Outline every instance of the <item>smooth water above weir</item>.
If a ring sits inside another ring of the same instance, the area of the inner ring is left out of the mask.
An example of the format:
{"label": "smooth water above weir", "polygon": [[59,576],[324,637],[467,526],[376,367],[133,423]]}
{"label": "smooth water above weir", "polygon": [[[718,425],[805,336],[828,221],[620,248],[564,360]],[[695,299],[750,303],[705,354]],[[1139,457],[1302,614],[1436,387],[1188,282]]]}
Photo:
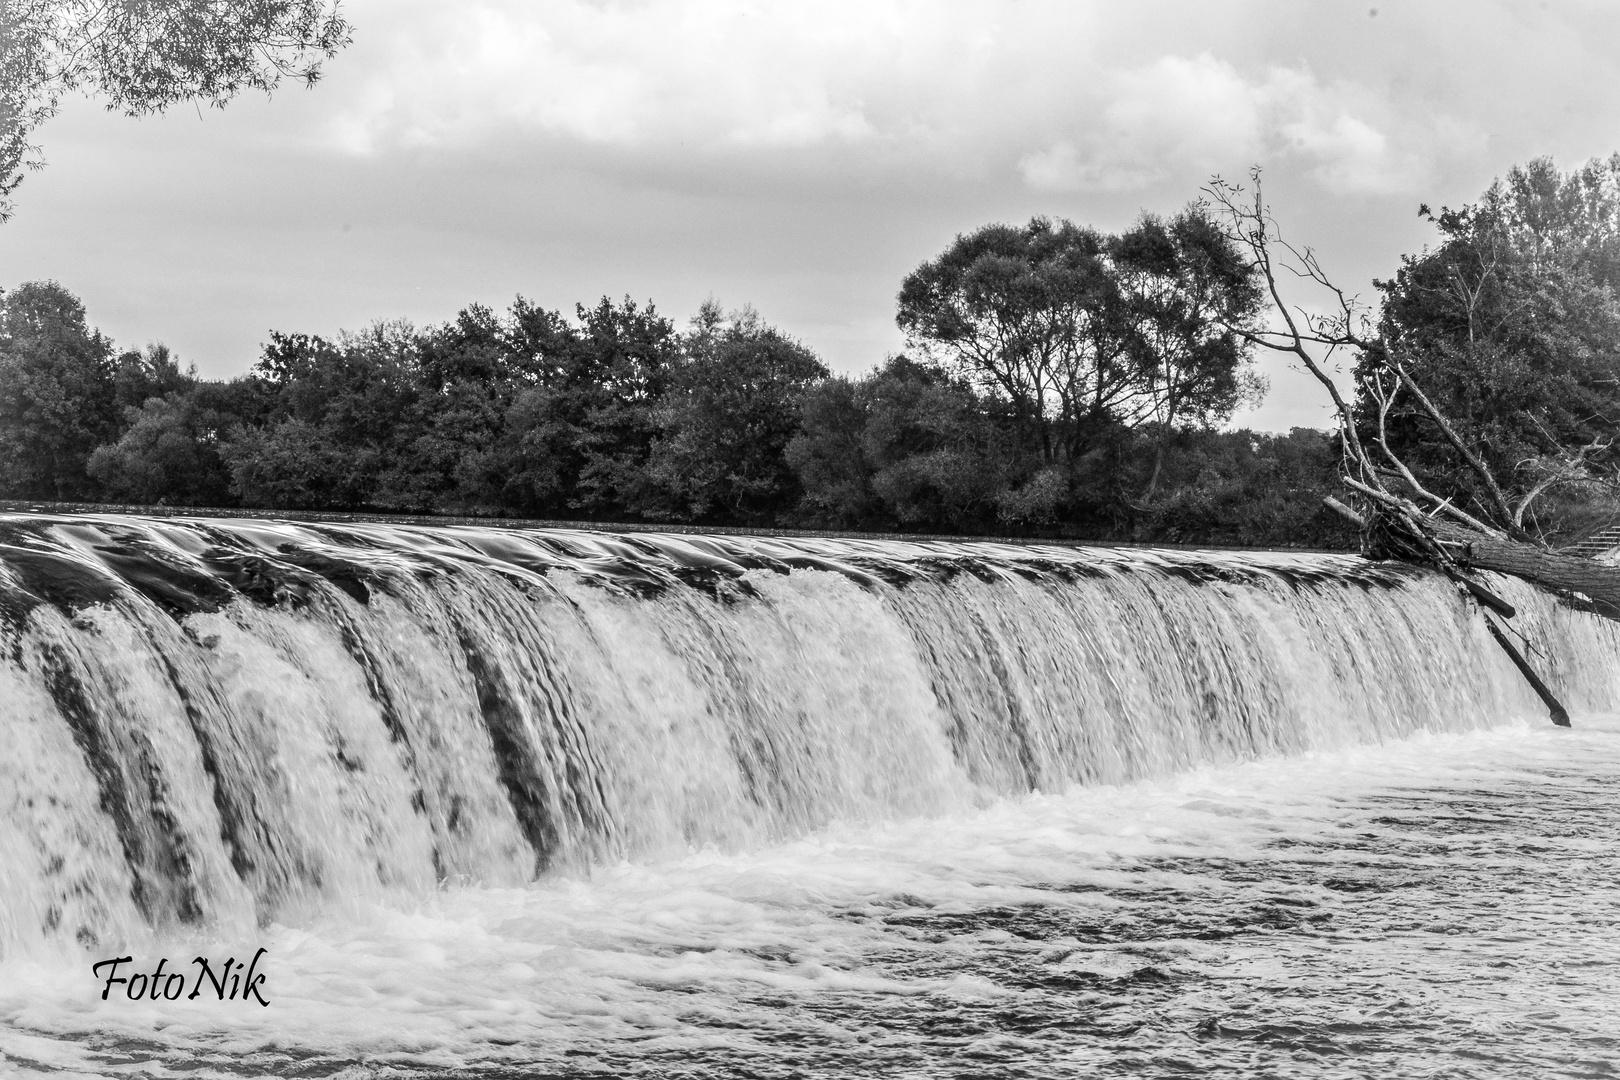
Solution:
{"label": "smooth water above weir", "polygon": [[[1600,722],[1557,743],[1538,702],[1451,585],[1431,574],[1354,557],[193,519],[12,515],[0,530],[0,966],[39,998],[0,997],[1,1049],[42,1069],[112,1069],[106,1054],[186,1069],[258,1052],[261,1071],[337,1072],[380,1054],[404,1070],[546,1068],[562,1076],[715,1069],[753,1076],[723,1032],[745,1026],[833,1049],[780,1071],[835,1075],[893,1034],[911,1049],[882,1060],[907,1075],[974,1075],[928,1058],[924,1003],[1029,997],[1121,993],[1136,1010],[1149,983],[1177,984],[1179,967],[1140,943],[1184,939],[1185,924],[1229,925],[1227,871],[1271,842],[1332,853],[1331,800],[1372,821],[1380,783],[1445,786],[1422,760],[1455,752],[1519,783],[1502,725],[1550,758],[1581,740],[1594,791],[1613,781],[1612,729]],[[282,1000],[263,1016],[96,1001],[87,961],[121,952],[193,954],[207,942],[273,942]],[[1530,656],[1582,723],[1620,701],[1620,638],[1612,624],[1505,580]],[[1283,929],[1312,926],[1285,900],[1332,890],[1269,854],[1258,885]],[[1065,1034],[1075,1067],[1127,1052],[1130,1033],[1094,1023]],[[1074,973],[1038,977],[1013,940],[1071,950]],[[839,1027],[838,1009],[868,1010],[865,1038]],[[1075,904],[1115,928],[1077,932]],[[1372,866],[1409,857],[1373,844]],[[941,1019],[941,1047],[968,1038]]]}

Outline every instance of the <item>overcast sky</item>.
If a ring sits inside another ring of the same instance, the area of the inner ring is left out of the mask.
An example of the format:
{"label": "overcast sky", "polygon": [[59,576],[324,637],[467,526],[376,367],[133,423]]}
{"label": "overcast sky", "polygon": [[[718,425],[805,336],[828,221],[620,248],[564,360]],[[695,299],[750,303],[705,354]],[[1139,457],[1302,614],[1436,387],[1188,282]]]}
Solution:
{"label": "overcast sky", "polygon": [[[683,322],[709,295],[731,308],[749,303],[841,371],[865,370],[904,344],[892,320],[900,278],[966,230],[1043,213],[1117,231],[1143,210],[1174,212],[1216,171],[1233,177],[1260,163],[1274,209],[1293,238],[1313,244],[1336,277],[1360,292],[1434,237],[1415,207],[1468,202],[1516,162],[1551,154],[1563,168],[1620,149],[1620,3],[1462,2],[982,2],[861,0],[853,3],[351,0],[355,38],[318,87],[136,121],[75,98],[39,134],[49,165],[18,189],[16,217],[0,229],[0,286],[53,277],[85,300],[92,321],[124,347],[162,340],[209,377],[245,372],[271,329],[327,334],[390,317],[440,323],[474,300],[502,309],[519,293],[552,308],[626,293]],[[1266,430],[1329,421],[1303,377],[1268,363],[1272,396],[1240,421]]]}

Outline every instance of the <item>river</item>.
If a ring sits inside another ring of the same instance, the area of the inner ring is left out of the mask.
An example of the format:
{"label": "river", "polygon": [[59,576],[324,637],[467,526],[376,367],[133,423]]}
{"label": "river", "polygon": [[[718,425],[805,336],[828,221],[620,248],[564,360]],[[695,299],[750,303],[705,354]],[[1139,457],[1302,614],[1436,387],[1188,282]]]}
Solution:
{"label": "river", "polygon": [[[0,1054],[12,1069],[57,1076],[1183,1076],[1609,1076],[1620,1066],[1617,902],[1620,638],[1609,623],[1503,581],[1531,656],[1576,714],[1574,730],[1557,730],[1451,586],[1424,573],[1344,557],[195,520],[15,515],[0,520],[0,721],[9,733],[0,780]],[[92,962],[129,954],[126,973],[260,951],[262,1006],[255,1000],[103,998]]]}

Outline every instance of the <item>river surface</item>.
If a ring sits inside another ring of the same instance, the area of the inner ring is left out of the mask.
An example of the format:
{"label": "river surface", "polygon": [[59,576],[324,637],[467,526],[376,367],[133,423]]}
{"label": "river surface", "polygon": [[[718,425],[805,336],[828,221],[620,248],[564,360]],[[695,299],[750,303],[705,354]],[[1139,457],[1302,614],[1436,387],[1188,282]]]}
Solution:
{"label": "river surface", "polygon": [[1580,716],[1574,731],[1524,724],[1191,772],[1161,781],[1017,799],[964,815],[838,830],[744,854],[709,852],[507,889],[454,888],[410,910],[371,906],[233,943],[198,937],[158,945],[170,957],[268,949],[267,1008],[232,1002],[100,1002],[88,964],[10,963],[0,998],[0,1049],[12,1065],[62,1075],[1001,1077],[1028,1076],[1610,1077],[1620,1066],[1620,723]]}
{"label": "river surface", "polygon": [[[1016,551],[977,547],[655,539],[653,551],[581,536],[104,521],[20,525],[0,542],[0,717],[11,737],[0,778],[0,1071],[60,1077],[1170,1077],[1608,1077],[1620,1072],[1620,648],[1610,625],[1505,582],[1528,652],[1573,707],[1575,728],[1556,730],[1449,585],[1342,557]],[[128,953],[132,971],[255,955],[267,1001],[105,999],[91,963]]]}

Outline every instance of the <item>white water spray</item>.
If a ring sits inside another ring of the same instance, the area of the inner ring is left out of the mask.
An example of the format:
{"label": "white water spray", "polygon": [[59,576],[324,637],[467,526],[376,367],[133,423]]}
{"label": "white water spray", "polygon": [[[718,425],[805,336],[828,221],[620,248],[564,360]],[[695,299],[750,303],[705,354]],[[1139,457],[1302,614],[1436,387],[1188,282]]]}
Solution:
{"label": "white water spray", "polygon": [[[0,954],[106,947],[195,925],[230,934],[330,914],[348,903],[420,899],[444,884],[520,885],[537,875],[700,849],[743,850],[829,826],[963,812],[1005,796],[1132,781],[1177,770],[1541,715],[1541,706],[1448,583],[1422,572],[1343,556],[1182,553],[994,545],[124,518],[0,517],[0,729]],[[1610,709],[1620,693],[1620,640],[1610,626],[1514,583],[1500,582],[1549,680],[1574,709]]]}

